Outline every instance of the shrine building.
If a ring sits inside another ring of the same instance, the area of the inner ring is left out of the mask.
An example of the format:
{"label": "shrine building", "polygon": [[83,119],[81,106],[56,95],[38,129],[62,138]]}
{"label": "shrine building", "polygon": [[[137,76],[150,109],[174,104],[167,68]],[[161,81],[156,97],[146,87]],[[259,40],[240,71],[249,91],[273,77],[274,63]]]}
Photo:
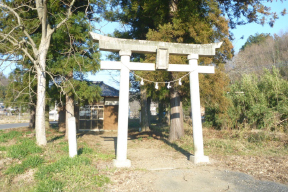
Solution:
{"label": "shrine building", "polygon": [[102,90],[101,99],[97,102],[82,106],[75,106],[76,127],[80,131],[97,131],[114,130],[118,130],[118,116],[119,94],[119,90],[116,89],[106,84],[102,81],[90,81],[91,85],[95,85],[99,86]]}

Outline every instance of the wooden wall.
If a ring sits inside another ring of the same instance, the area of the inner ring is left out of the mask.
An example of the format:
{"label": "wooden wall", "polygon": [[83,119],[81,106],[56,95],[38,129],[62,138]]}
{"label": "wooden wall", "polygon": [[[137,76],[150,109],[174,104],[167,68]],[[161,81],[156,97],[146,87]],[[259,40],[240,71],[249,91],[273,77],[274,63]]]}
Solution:
{"label": "wooden wall", "polygon": [[118,128],[118,105],[111,105],[107,106],[104,106],[104,130],[117,130]]}

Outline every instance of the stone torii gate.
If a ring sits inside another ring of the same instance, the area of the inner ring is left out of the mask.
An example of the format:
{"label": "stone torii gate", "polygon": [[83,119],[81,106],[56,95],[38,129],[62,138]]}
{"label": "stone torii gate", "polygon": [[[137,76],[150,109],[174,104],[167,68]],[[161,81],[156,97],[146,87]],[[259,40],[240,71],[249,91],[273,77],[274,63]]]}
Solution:
{"label": "stone torii gate", "polygon": [[[220,47],[222,43],[202,44],[192,44],[174,43],[151,41],[114,38],[100,35],[92,32],[89,33],[94,41],[99,43],[99,49],[106,51],[119,52],[122,61],[101,61],[100,66],[101,69],[114,70],[120,70],[120,83],[118,121],[118,127],[117,146],[116,157],[113,161],[114,166],[119,167],[131,167],[131,161],[127,159],[128,120],[129,96],[129,74],[130,70],[140,70],[153,71],[157,69],[178,72],[192,72],[189,74],[190,82],[190,88],[192,115],[193,131],[194,155],[190,155],[190,160],[196,163],[209,162],[209,156],[204,156],[202,126],[200,107],[199,80],[198,73],[214,73],[214,66],[199,66],[197,61],[199,56],[210,56],[215,55],[215,49]],[[132,52],[139,53],[157,53],[156,62],[156,67],[154,63],[144,63],[130,62],[130,57]],[[178,55],[186,55],[189,61],[189,65],[169,64],[169,54]]]}

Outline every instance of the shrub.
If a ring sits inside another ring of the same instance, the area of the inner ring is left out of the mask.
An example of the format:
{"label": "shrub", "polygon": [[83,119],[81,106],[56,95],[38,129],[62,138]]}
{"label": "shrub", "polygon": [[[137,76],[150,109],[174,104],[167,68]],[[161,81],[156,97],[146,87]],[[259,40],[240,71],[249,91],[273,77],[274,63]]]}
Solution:
{"label": "shrub", "polygon": [[288,81],[281,77],[277,69],[273,67],[272,71],[264,70],[264,74],[261,76],[251,75],[243,75],[240,81],[235,83],[230,86],[230,91],[226,96],[231,102],[226,105],[227,109],[223,111],[220,107],[216,105],[216,104],[206,108],[206,116],[205,120],[207,125],[213,126],[219,129],[227,127],[235,128],[239,128],[247,125],[251,128],[266,129],[270,129],[275,130],[287,126],[288,112]]}

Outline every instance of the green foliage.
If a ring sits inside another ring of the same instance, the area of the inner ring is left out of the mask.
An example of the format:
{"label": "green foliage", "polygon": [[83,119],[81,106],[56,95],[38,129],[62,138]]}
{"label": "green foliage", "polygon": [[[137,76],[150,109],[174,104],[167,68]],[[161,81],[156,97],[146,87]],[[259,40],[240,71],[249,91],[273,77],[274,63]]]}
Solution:
{"label": "green foliage", "polygon": [[[245,124],[251,128],[279,130],[283,128],[280,127],[286,127],[287,123],[288,113],[288,82],[282,78],[277,69],[273,68],[271,72],[266,69],[262,76],[258,77],[255,75],[244,75],[240,81],[231,85],[229,94],[227,94],[227,98],[233,103],[228,107],[227,111],[226,116],[222,117],[216,115],[214,121],[218,121],[220,123],[213,125],[219,128],[224,128],[225,123],[229,125],[228,128],[238,128]],[[211,119],[208,118],[207,121],[211,123]],[[209,117],[209,110],[207,115]],[[214,110],[218,110],[215,107]]]}
{"label": "green foliage", "polygon": [[41,153],[42,152],[42,148],[36,145],[34,140],[28,139],[24,139],[20,141],[19,144],[14,145],[10,146],[7,150],[7,155],[8,157],[22,159],[31,154],[37,153]]}
{"label": "green foliage", "polygon": [[[88,33],[93,27],[93,23],[98,22],[101,13],[106,7],[106,0],[96,0],[88,1],[84,0],[82,1],[75,1],[70,15],[66,16],[68,8],[67,5],[72,2],[52,2],[48,1],[44,8],[45,11],[47,4],[47,28],[51,29],[50,32],[55,30],[47,40],[48,50],[46,61],[46,67],[43,69],[46,73],[46,86],[47,88],[46,95],[49,99],[46,100],[47,104],[61,99],[62,93],[77,96],[81,99],[95,99],[99,98],[100,93],[99,89],[93,89],[80,83],[73,80],[72,78],[83,81],[87,77],[86,73],[90,72],[94,73],[99,70],[99,62],[100,54],[97,48],[97,44],[93,43]],[[0,49],[1,56],[9,54],[8,60],[11,54],[16,56],[17,66],[10,78],[11,81],[5,97],[7,102],[28,102],[36,105],[36,89],[37,79],[35,75],[35,65],[37,69],[39,60],[37,57],[40,43],[44,38],[45,34],[42,34],[44,27],[42,29],[39,19],[36,7],[36,1],[22,1],[15,0],[11,1],[3,1],[3,4],[15,10],[20,16],[21,28],[17,22],[17,19],[12,12],[1,6],[0,22],[2,38]],[[67,18],[67,21],[61,27],[57,24]],[[0,87],[0,101],[1,97],[2,87]],[[88,91],[93,94],[87,96]],[[15,44],[20,45],[15,49]],[[31,56],[27,58],[27,53]],[[35,47],[31,45],[35,43]],[[85,93],[81,93],[84,89]]]}
{"label": "green foliage", "polygon": [[6,91],[7,87],[0,84],[0,102],[3,102],[5,99],[6,95]]}
{"label": "green foliage", "polygon": [[205,126],[210,127],[210,126],[217,127],[221,127],[225,128],[231,126],[225,120],[230,118],[228,116],[231,103],[230,99],[226,97],[226,94],[229,90],[229,78],[224,71],[224,65],[219,65],[216,69],[215,74],[201,75],[199,77],[201,83],[200,85],[201,105],[205,107]]}
{"label": "green foliage", "polygon": [[12,139],[14,138],[18,138],[23,134],[20,132],[16,131],[12,130],[14,131],[10,131],[6,133],[3,132],[5,131],[0,130],[0,142],[7,142],[7,141]]}

